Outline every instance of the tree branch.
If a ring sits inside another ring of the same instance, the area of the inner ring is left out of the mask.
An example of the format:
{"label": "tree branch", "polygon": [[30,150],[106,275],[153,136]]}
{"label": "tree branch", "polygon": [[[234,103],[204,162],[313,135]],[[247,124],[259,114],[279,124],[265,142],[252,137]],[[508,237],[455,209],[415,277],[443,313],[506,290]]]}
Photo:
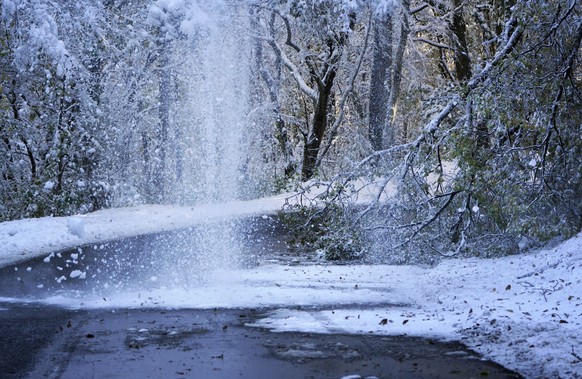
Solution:
{"label": "tree branch", "polygon": [[411,10],[410,11],[410,15],[413,15],[420,12],[430,6],[428,3],[425,3]]}
{"label": "tree branch", "polygon": [[[517,44],[523,33],[523,28],[519,24],[508,39],[504,47],[497,52],[492,60],[486,64],[482,71],[475,75],[473,77],[467,84],[467,91],[473,91],[476,87],[487,79],[494,67],[498,65],[505,57],[511,53]],[[509,30],[515,21],[513,16],[506,24],[505,31]]]}
{"label": "tree branch", "polygon": [[292,33],[290,23],[287,17],[283,15],[278,11],[275,11],[277,15],[279,15],[283,21],[285,25],[287,34],[287,38],[286,39],[285,44],[289,46],[299,53],[301,50],[297,45],[293,43],[292,38]]}
{"label": "tree branch", "polygon": [[414,41],[417,42],[422,42],[437,48],[441,49],[454,50],[453,48],[447,45],[430,40],[423,38],[415,38]]}
{"label": "tree branch", "polygon": [[416,237],[419,233],[427,227],[431,225],[448,207],[452,202],[457,195],[464,191],[458,190],[459,191],[454,191],[448,194],[448,198],[444,204],[436,211],[430,219],[424,221],[418,229],[414,231],[414,233],[403,242],[395,247],[396,248],[400,247],[406,244]]}
{"label": "tree branch", "polygon": [[280,54],[282,62],[284,63],[286,67],[290,70],[291,74],[299,86],[302,92],[303,92],[314,101],[317,101],[318,96],[317,91],[312,88],[306,83],[299,70],[297,66],[292,62],[284,51],[274,39],[272,46],[276,49],[278,54]]}

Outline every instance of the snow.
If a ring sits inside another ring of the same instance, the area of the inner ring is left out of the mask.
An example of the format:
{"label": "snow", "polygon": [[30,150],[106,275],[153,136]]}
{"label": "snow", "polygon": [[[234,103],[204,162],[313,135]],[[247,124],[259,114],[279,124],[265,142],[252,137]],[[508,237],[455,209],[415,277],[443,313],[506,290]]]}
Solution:
{"label": "snow", "polygon": [[153,26],[160,27],[171,24],[171,17],[177,18],[184,17],[179,26],[180,32],[192,37],[200,28],[210,26],[211,22],[210,16],[201,9],[199,5],[191,2],[186,3],[184,0],[158,0],[149,7],[148,22]]}
{"label": "snow", "polygon": [[[582,274],[582,233],[554,248],[493,259],[450,259],[432,268],[411,266],[365,265],[337,265],[322,261],[316,264],[290,265],[272,262],[245,269],[215,269],[206,285],[181,288],[163,287],[164,277],[151,276],[152,288],[119,292],[111,291],[106,297],[99,293],[57,293],[39,302],[74,308],[263,308],[267,314],[247,326],[266,328],[274,332],[295,331],[319,333],[340,333],[419,336],[448,341],[455,340],[493,360],[530,378],[582,378]],[[259,216],[276,212],[285,201],[286,195],[266,199],[191,207],[151,206],[105,210],[85,215],[13,221],[0,224],[0,266],[47,254],[44,262],[59,254],[58,250],[135,235],[176,229],[211,221],[251,215]],[[89,280],[86,272],[77,269],[70,274],[71,278]],[[27,302],[31,299],[0,299],[4,301]],[[81,258],[74,252],[70,259]],[[64,276],[56,280],[68,280]]]}
{"label": "snow", "polygon": [[374,10],[374,15],[377,17],[383,17],[388,14],[392,12],[394,8],[399,2],[398,0],[374,0],[371,5],[372,5],[372,9]]}
{"label": "snow", "polygon": [[79,217],[70,217],[67,221],[67,226],[68,230],[71,234],[80,238],[84,238],[85,234],[85,228],[84,219]]}
{"label": "snow", "polygon": [[14,14],[16,11],[16,5],[13,1],[9,0],[4,0],[0,6],[1,6],[1,13],[5,22],[13,18]]}
{"label": "snow", "polygon": [[48,181],[44,183],[44,190],[49,191],[53,189],[55,184],[51,181]]}
{"label": "snow", "polygon": [[[280,331],[297,331],[323,333],[366,333],[430,337],[445,340],[459,340],[485,356],[528,377],[551,378],[582,377],[582,362],[579,355],[582,350],[582,276],[582,234],[554,249],[490,260],[471,259],[446,261],[431,270],[408,266],[376,267],[385,275],[374,279],[392,291],[392,298],[404,301],[408,297],[410,305],[394,307],[353,308],[319,311],[279,309],[253,325]],[[378,275],[362,267],[359,276]]]}
{"label": "snow", "polygon": [[48,217],[33,219],[26,219],[0,223],[0,267],[41,256],[55,251],[69,249],[79,246],[152,233],[181,229],[206,222],[223,220],[232,218],[274,213],[280,209],[288,195],[280,195],[275,197],[246,201],[234,201],[221,204],[208,204],[191,207],[152,205],[101,210],[90,214],[67,217]]}
{"label": "snow", "polygon": [[74,279],[74,278],[85,279],[86,277],[86,273],[79,270],[74,270],[70,273],[70,277]]}

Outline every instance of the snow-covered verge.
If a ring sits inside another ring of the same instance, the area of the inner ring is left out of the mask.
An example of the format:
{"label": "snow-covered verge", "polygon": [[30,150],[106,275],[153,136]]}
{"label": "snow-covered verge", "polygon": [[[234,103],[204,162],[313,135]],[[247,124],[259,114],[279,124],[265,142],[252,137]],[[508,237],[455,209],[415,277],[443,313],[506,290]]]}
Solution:
{"label": "snow-covered verge", "polygon": [[[100,308],[149,307],[193,308],[244,307],[273,309],[266,316],[250,325],[280,331],[295,331],[329,333],[353,333],[387,335],[408,335],[460,341],[487,357],[530,378],[582,378],[582,233],[552,249],[488,260],[476,259],[451,259],[433,268],[410,266],[318,264],[291,266],[273,262],[249,269],[216,270],[205,287],[172,288],[160,284],[161,278],[149,288],[120,293],[59,293],[37,301],[71,307]],[[193,208],[154,206],[109,210],[82,216],[15,221],[0,224],[0,265],[5,265],[55,250],[87,243],[178,228],[211,220],[273,212],[285,201],[284,197]],[[26,299],[0,299],[4,301],[31,301]]]}
{"label": "snow-covered verge", "polygon": [[[160,205],[146,205],[130,207],[106,209],[86,214],[66,217],[48,217],[10,221],[0,223],[0,267],[38,257],[51,252],[74,248],[78,246],[161,232],[181,229],[196,225],[242,217],[276,213],[286,205],[300,204],[313,205],[312,200],[326,192],[327,184],[316,185],[307,182],[301,195],[294,193],[285,193],[274,196],[245,201],[238,201],[190,206]],[[352,197],[354,201],[360,203],[369,201],[376,196],[378,183],[369,183],[357,180],[354,184]],[[394,189],[389,186],[392,195]]]}
{"label": "snow-covered verge", "polygon": [[275,212],[280,210],[289,195],[279,195],[274,197],[245,201],[235,201],[219,204],[208,204],[189,207],[162,205],[147,205],[132,207],[107,209],[87,214],[67,217],[46,217],[34,219],[25,219],[0,223],[0,267],[37,257],[47,253],[76,247],[82,245],[114,240],[122,238],[185,228],[202,223]]}
{"label": "snow-covered verge", "polygon": [[[554,249],[490,260],[471,259],[446,261],[434,268],[428,269],[406,266],[387,266],[380,268],[381,275],[374,280],[392,289],[394,297],[403,300],[407,295],[411,305],[402,307],[383,307],[372,309],[351,309],[311,311],[281,309],[255,324],[278,331],[306,331],[328,333],[336,332],[426,336],[447,340],[458,340],[487,357],[530,378],[582,378],[582,234]],[[360,277],[372,277],[379,272],[370,272],[362,267]]]}

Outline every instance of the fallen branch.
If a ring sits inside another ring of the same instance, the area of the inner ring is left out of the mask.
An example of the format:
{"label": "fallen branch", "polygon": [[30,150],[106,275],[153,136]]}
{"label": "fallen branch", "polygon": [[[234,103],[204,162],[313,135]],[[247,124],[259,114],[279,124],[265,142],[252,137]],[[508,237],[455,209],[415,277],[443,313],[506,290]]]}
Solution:
{"label": "fallen branch", "polygon": [[571,355],[575,357],[578,361],[578,362],[582,362],[582,357],[581,357],[577,354],[576,354],[574,350],[574,346],[572,346],[572,350]]}
{"label": "fallen branch", "polygon": [[449,193],[449,197],[445,203],[436,211],[430,219],[424,221],[420,227],[409,237],[402,243],[394,247],[394,249],[401,247],[413,240],[419,233],[427,227],[431,225],[448,207],[452,202],[456,195],[464,191],[460,190]]}

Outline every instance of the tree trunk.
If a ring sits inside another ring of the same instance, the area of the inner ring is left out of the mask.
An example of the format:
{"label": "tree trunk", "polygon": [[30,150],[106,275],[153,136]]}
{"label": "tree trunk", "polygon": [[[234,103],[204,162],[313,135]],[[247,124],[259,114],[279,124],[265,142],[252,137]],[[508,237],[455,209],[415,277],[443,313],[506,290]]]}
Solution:
{"label": "tree trunk", "polygon": [[400,94],[405,49],[406,47],[410,30],[408,19],[409,9],[409,1],[407,0],[402,1],[402,21],[399,41],[393,66],[393,73],[392,86],[388,106],[388,116],[386,128],[387,133],[386,140],[386,145],[390,146],[394,145],[396,136],[395,123],[398,101]]}
{"label": "tree trunk", "polygon": [[368,117],[369,124],[368,133],[368,137],[373,150],[377,151],[383,149],[383,137],[387,114],[391,78],[392,58],[392,29],[393,21],[391,14],[387,14],[385,19],[381,20],[376,20],[373,25],[374,30],[373,57],[370,80],[370,87]]}
{"label": "tree trunk", "polygon": [[336,69],[331,66],[329,73],[322,82],[318,82],[318,97],[314,112],[311,131],[307,137],[304,148],[302,172],[302,180],[305,181],[313,177],[316,167],[318,153],[328,124],[328,109],[331,92],[336,74]]}
{"label": "tree trunk", "polygon": [[[255,63],[256,69],[267,87],[274,117],[274,137],[278,143],[279,151],[285,164],[284,174],[287,179],[295,175],[296,165],[293,159],[293,154],[287,131],[287,126],[282,115],[280,95],[281,78],[283,65],[282,63],[281,54],[274,41],[267,42],[275,54],[274,67],[274,75],[268,71],[264,64],[265,58],[264,58],[262,41],[258,37],[255,41]],[[276,15],[273,11],[268,24],[271,35],[275,35],[275,25]],[[253,30],[259,28],[258,16],[257,18],[251,18],[251,26]]]}
{"label": "tree trunk", "polygon": [[463,14],[463,0],[453,0],[453,14],[452,21],[450,25],[450,28],[453,35],[455,46],[454,62],[455,68],[456,79],[463,82],[469,80],[472,75],[471,62],[469,57],[466,36],[466,26]]}

